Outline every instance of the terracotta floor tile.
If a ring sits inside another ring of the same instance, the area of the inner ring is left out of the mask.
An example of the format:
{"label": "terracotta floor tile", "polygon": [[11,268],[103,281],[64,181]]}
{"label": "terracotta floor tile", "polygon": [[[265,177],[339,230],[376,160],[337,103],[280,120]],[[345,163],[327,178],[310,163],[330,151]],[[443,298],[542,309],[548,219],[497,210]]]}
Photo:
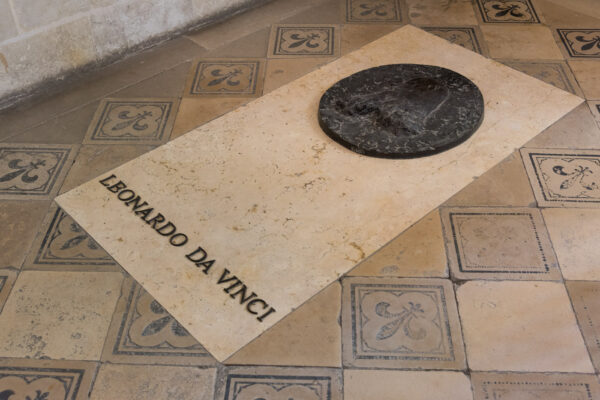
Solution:
{"label": "terracotta floor tile", "polygon": [[342,400],[341,370],[325,368],[292,368],[270,367],[232,367],[225,370],[224,375],[218,381],[216,399],[223,400],[260,399],[281,399]]}
{"label": "terracotta floor tile", "polygon": [[543,209],[543,214],[564,278],[570,280],[600,280],[600,247],[597,240],[600,235],[600,210],[594,210],[551,208]]}
{"label": "terracotta floor tile", "polygon": [[562,61],[548,60],[543,60],[532,62],[526,62],[514,60],[501,60],[502,63],[561,89],[572,93],[579,96],[584,96],[576,81],[574,76],[566,62]]}
{"label": "terracotta floor tile", "polygon": [[336,281],[293,312],[272,328],[244,347],[225,362],[227,364],[280,365],[334,367],[341,367],[341,329],[339,323],[341,304],[341,285]]}
{"label": "terracotta floor tile", "polygon": [[341,26],[341,54],[344,55],[361,47],[399,28],[399,25],[381,24],[346,24]]}
{"label": "terracotta floor tile", "polygon": [[0,236],[0,268],[5,267],[11,267],[20,268],[22,264],[40,225],[50,205],[48,201],[2,201],[0,204],[0,224],[7,233]]}
{"label": "terracotta floor tile", "polygon": [[61,399],[78,400],[86,400],[98,365],[92,362],[78,361],[52,360],[4,359],[0,359],[0,397],[4,399],[47,400]]}
{"label": "terracotta floor tile", "polygon": [[510,279],[533,280],[561,280],[561,274],[540,211],[534,208],[442,208],[441,214],[451,274],[458,279]]}
{"label": "terracotta floor tile", "polygon": [[346,275],[351,276],[373,276],[406,277],[448,277],[447,263],[440,219],[438,210],[434,210],[382,248],[362,262]]}
{"label": "terracotta floor tile", "polygon": [[591,100],[600,99],[600,74],[597,73],[600,69],[600,60],[569,60],[568,62],[585,95],[586,99]]}
{"label": "terracotta floor tile", "polygon": [[265,59],[239,59],[221,58],[219,59],[207,59],[197,60],[190,69],[185,87],[184,96],[189,97],[197,97],[201,96],[218,97],[236,96],[241,97],[257,97],[261,95],[264,78]]}
{"label": "terracotta floor tile", "polygon": [[270,32],[270,27],[267,25],[260,29],[245,36],[239,38],[214,49],[212,49],[206,53],[206,58],[260,58],[266,57]]}
{"label": "terracotta floor tile", "polygon": [[153,149],[155,146],[145,145],[83,145],[80,149],[72,167],[66,177],[59,193],[63,193],[76,187],[120,165]]}
{"label": "terracotta floor tile", "polygon": [[340,26],[332,24],[280,24],[272,26],[267,57],[272,58],[309,57],[334,57],[340,55]]}
{"label": "terracotta floor tile", "polygon": [[66,145],[5,144],[0,142],[0,200],[45,200],[52,199],[58,191],[77,153],[79,146]]}
{"label": "terracotta floor tile", "polygon": [[579,325],[596,371],[600,371],[600,282],[582,281],[568,281],[566,284]]}
{"label": "terracotta floor tile", "polygon": [[110,321],[119,293],[122,277],[121,273],[71,272],[51,272],[25,271],[20,273],[0,316],[0,325],[4,327],[0,332],[0,357],[57,358],[84,360],[99,360],[101,351]]}
{"label": "terracotta floor tile", "polygon": [[474,400],[498,399],[509,400],[533,400],[537,399],[554,400],[565,400],[569,399],[592,400],[600,397],[600,389],[597,379],[594,375],[580,374],[503,373],[484,373],[476,372],[471,375],[474,393]]}
{"label": "terracotta floor tile", "polygon": [[486,172],[445,202],[443,206],[530,206],[534,205],[535,199],[519,153],[516,152]]}
{"label": "terracotta floor tile", "polygon": [[0,314],[13,286],[18,274],[18,270],[11,268],[2,268],[0,271]]}
{"label": "terracotta floor tile", "polygon": [[113,363],[146,364],[197,365],[215,365],[215,361],[199,343],[150,295],[131,278],[126,278],[122,286],[121,293],[106,339],[101,360]]}
{"label": "terracotta floor tile", "polygon": [[291,59],[272,59],[268,60],[267,64],[264,88],[264,93],[267,93],[294,80],[316,69],[322,65],[326,64],[334,60],[336,58],[313,58]]}
{"label": "terracotta floor tile", "polygon": [[83,271],[121,271],[120,267],[73,219],[60,208],[53,204],[50,208],[32,245],[23,265],[23,269],[46,270],[55,271],[60,270]]}
{"label": "terracotta floor tile", "polygon": [[472,370],[487,371],[523,371],[536,372],[540,371],[573,372],[593,372],[593,368],[576,322],[564,284],[551,282],[514,282],[470,281],[457,288],[457,297],[465,341],[469,366]]}
{"label": "terracotta floor tile", "polygon": [[390,400],[406,399],[415,400],[468,400],[472,399],[471,385],[469,379],[465,374],[458,372],[449,372],[429,371],[425,372],[407,371],[361,370],[344,370],[344,400],[362,400],[367,399]]}
{"label": "terracotta floor tile", "polygon": [[366,23],[385,24],[401,23],[407,21],[406,13],[407,9],[401,0],[385,0],[381,1],[365,0],[343,0],[344,8],[344,21],[348,23],[358,23],[362,24]]}
{"label": "terracotta floor tile", "polygon": [[553,37],[551,30],[545,26],[537,25],[512,25],[484,24],[481,29],[491,57],[499,59],[514,59],[529,60],[552,59],[562,60],[562,55]]}
{"label": "terracotta floor tile", "polygon": [[600,207],[600,187],[598,183],[600,172],[600,151],[594,150],[541,149],[540,149],[526,148],[521,150],[523,160],[539,207],[571,207],[594,208]]}
{"label": "terracotta floor tile", "polygon": [[118,399],[138,400],[155,399],[186,399],[213,400],[213,391],[216,374],[216,370],[212,368],[203,369],[191,367],[136,365],[123,365],[103,364],[100,368],[96,377],[90,399],[95,400]]}
{"label": "terracotta floor tile", "polygon": [[176,138],[211,120],[216,118],[240,106],[253,100],[255,98],[241,97],[223,97],[218,98],[210,97],[183,98],[181,101],[171,136],[171,140]]}
{"label": "terracotta floor tile", "polygon": [[452,284],[449,280],[432,279],[364,278],[350,277],[343,279],[342,321],[343,361],[345,367],[364,368],[410,369],[465,369],[464,349]]}
{"label": "terracotta floor tile", "polygon": [[95,114],[91,121],[83,142],[87,144],[158,144],[166,142],[170,136],[179,104],[179,98],[106,98],[101,101]]}
{"label": "terracotta floor tile", "polygon": [[472,2],[468,0],[449,1],[445,0],[441,1],[437,0],[405,0],[407,4],[409,17],[412,24],[419,25],[433,25],[450,26],[477,25],[478,22],[475,16]]}
{"label": "terracotta floor tile", "polygon": [[518,0],[508,3],[498,2],[494,0],[475,0],[475,5],[483,22],[486,23],[499,23],[507,24],[514,23],[535,24],[540,23],[540,19],[539,14],[536,10],[531,0]]}
{"label": "terracotta floor tile", "polygon": [[448,27],[420,26],[426,31],[432,33],[449,41],[452,43],[459,45],[472,51],[485,55],[487,55],[487,49],[483,40],[482,34],[478,26]]}
{"label": "terracotta floor tile", "polygon": [[552,125],[526,144],[525,147],[540,148],[582,149],[590,148],[593,149],[599,147],[600,139],[600,127],[595,124],[589,109],[585,103],[579,106]]}

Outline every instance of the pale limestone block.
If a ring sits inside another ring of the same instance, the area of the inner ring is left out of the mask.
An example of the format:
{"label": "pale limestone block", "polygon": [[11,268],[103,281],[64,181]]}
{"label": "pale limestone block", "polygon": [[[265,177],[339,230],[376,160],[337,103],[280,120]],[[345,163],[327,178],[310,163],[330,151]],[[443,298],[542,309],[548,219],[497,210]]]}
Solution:
{"label": "pale limestone block", "polygon": [[40,28],[44,26],[75,14],[88,11],[90,7],[89,0],[30,0],[26,1],[13,1],[14,9],[18,23],[26,32],[36,28]]}

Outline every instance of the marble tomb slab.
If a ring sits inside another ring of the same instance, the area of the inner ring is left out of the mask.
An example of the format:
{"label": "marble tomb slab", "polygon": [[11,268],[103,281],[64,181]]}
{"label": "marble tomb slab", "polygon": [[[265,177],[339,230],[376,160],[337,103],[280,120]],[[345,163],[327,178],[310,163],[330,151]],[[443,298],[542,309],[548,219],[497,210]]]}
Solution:
{"label": "marble tomb slab", "polygon": [[[264,96],[58,197],[56,201],[202,344],[218,360],[223,361],[303,303],[512,152],[582,102],[580,98],[411,26],[405,26]],[[332,141],[319,127],[317,113],[320,96],[335,82],[365,68],[394,63],[413,63],[440,66],[458,72],[474,82],[483,94],[486,112],[481,126],[469,140],[443,153],[423,158],[392,160],[361,156]]]}

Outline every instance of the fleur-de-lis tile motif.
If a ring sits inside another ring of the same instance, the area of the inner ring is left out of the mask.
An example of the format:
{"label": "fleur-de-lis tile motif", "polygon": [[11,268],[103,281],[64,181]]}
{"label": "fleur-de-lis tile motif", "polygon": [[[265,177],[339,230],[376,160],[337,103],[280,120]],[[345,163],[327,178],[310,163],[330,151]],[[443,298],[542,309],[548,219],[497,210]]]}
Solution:
{"label": "fleur-de-lis tile motif", "polygon": [[334,55],[334,27],[319,27],[315,26],[305,27],[295,26],[293,27],[277,27],[273,54],[280,56],[291,56],[300,55],[313,56]]}
{"label": "fleur-de-lis tile motif", "polygon": [[571,57],[590,58],[600,58],[600,29],[557,29],[560,37],[566,49]]}
{"label": "fleur-de-lis tile motif", "polygon": [[61,209],[57,208],[52,215],[49,225],[38,248],[33,248],[36,252],[32,264],[40,266],[56,266],[60,265],[79,266],[115,266],[115,262],[72,218]]}
{"label": "fleur-de-lis tile motif", "polygon": [[461,46],[475,52],[482,54],[482,48],[474,28],[468,27],[425,27],[424,30],[443,38],[453,43]]}
{"label": "fleur-de-lis tile motif", "polygon": [[121,298],[110,329],[103,357],[113,362],[188,364],[211,364],[215,361],[198,342],[150,295],[140,286],[131,279],[127,279],[123,286]]}
{"label": "fleur-de-lis tile motif", "polygon": [[538,202],[539,206],[555,206],[568,205],[572,207],[600,207],[600,153],[582,150],[545,150],[523,149],[522,153],[526,164],[526,168]]}
{"label": "fleur-de-lis tile motif", "polygon": [[200,61],[196,67],[191,89],[189,94],[200,95],[252,95],[257,94],[257,84],[259,77],[259,61],[218,61],[204,62]]}
{"label": "fleur-de-lis tile motif", "polygon": [[282,372],[281,374],[268,375],[258,374],[240,374],[236,373],[228,375],[224,392],[224,400],[288,400],[292,399],[305,400],[332,400],[338,396],[333,395],[332,380],[330,376],[322,376],[314,375],[302,376],[302,372],[298,371],[293,375],[288,375]]}
{"label": "fleur-de-lis tile motif", "polygon": [[343,319],[344,341],[350,338],[351,343],[344,343],[344,363],[349,366],[364,367],[378,367],[459,368],[464,362],[464,356],[461,349],[462,341],[458,330],[456,309],[450,282],[438,279],[430,280],[392,279],[382,282],[378,279],[356,278],[347,278],[344,283],[345,303],[349,297],[349,310],[345,310]]}
{"label": "fleur-de-lis tile motif", "polygon": [[349,22],[401,22],[401,15],[400,6],[398,0],[347,0],[346,5],[346,20]]}
{"label": "fleur-de-lis tile motif", "polygon": [[540,22],[536,12],[530,0],[477,0],[477,2],[482,18],[484,22],[495,23],[538,23]]}
{"label": "fleur-de-lis tile motif", "polygon": [[167,139],[174,120],[176,104],[175,100],[155,100],[149,99],[131,100],[103,99],[90,125],[85,141],[91,143],[105,142],[110,143],[134,142],[141,143],[157,143]]}
{"label": "fleur-de-lis tile motif", "polygon": [[8,195],[22,195],[45,196],[49,195],[65,166],[65,162],[69,156],[70,148],[54,148],[34,147],[30,148],[24,147],[0,147],[0,198],[3,194]]}
{"label": "fleur-de-lis tile motif", "polygon": [[577,94],[575,86],[570,77],[570,73],[565,63],[559,62],[506,62],[506,65],[518,70],[543,81],[561,89],[572,93]]}

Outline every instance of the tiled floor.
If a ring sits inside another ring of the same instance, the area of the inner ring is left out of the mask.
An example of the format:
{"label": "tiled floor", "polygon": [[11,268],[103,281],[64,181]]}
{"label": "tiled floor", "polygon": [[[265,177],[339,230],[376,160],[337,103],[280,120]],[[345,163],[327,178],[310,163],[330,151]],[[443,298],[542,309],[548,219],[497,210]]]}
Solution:
{"label": "tiled floor", "polygon": [[[0,220],[4,228],[0,240],[0,400],[98,399],[363,399],[600,399],[600,246],[600,43],[600,19],[581,13],[583,0],[278,0],[203,31],[191,33],[104,69],[58,92],[0,114]],[[70,217],[52,203],[53,197],[272,90],[409,22],[419,27],[588,100],[435,210],[351,271],[348,277],[334,283],[223,364],[217,363],[162,307],[131,278]]]}

